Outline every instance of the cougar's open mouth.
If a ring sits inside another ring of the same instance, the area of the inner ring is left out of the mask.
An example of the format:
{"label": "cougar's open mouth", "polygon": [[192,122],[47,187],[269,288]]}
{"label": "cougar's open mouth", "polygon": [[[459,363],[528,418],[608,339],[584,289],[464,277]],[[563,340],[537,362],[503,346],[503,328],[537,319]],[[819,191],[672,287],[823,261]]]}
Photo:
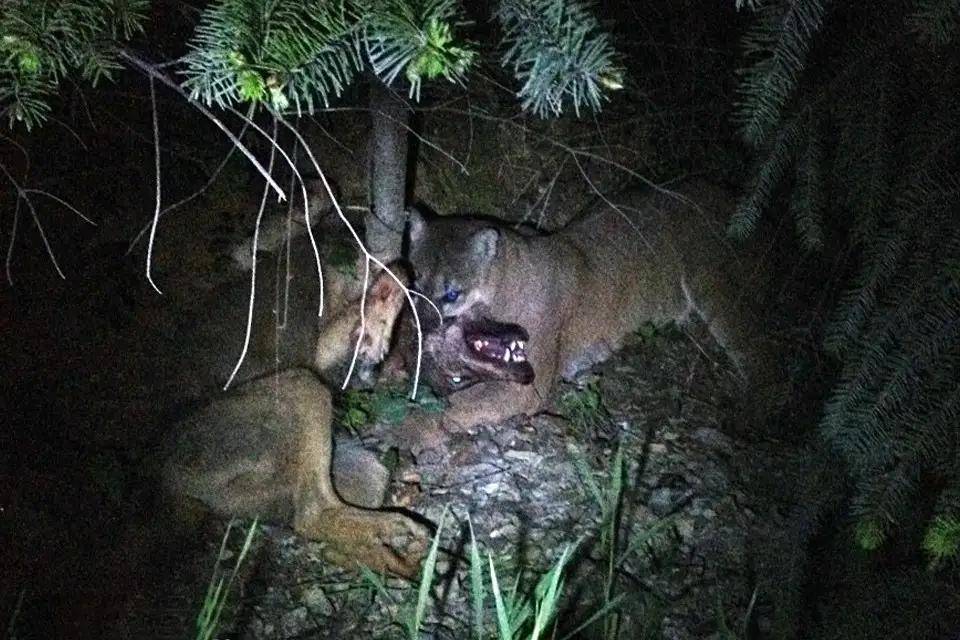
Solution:
{"label": "cougar's open mouth", "polygon": [[529,338],[528,332],[520,325],[495,321],[483,316],[480,309],[470,315],[444,319],[443,327],[425,335],[424,348],[424,367],[427,374],[426,380],[440,396],[466,389],[478,383],[501,381],[529,385],[535,380],[535,371],[528,359],[527,345]]}
{"label": "cougar's open mouth", "polygon": [[504,363],[522,363],[527,362],[526,343],[529,339],[528,332],[516,325],[509,325],[487,320],[473,323],[464,331],[464,338],[469,348],[475,353],[491,361],[500,361]]}
{"label": "cougar's open mouth", "polygon": [[463,338],[466,349],[466,357],[461,357],[461,363],[480,377],[490,380],[500,379],[526,384],[532,383],[535,376],[534,370],[528,359],[526,348],[529,337],[528,332],[519,325],[511,323],[501,323],[485,317],[463,321]]}

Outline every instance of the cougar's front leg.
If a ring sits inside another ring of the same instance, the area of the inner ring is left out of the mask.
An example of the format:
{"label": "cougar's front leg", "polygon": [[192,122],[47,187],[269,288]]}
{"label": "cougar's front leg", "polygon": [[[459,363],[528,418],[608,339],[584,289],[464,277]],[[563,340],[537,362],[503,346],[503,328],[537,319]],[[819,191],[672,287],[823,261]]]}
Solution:
{"label": "cougar's front leg", "polygon": [[331,480],[332,464],[332,448],[330,408],[328,403],[316,403],[307,410],[317,414],[301,422],[306,426],[300,435],[298,470],[294,492],[294,530],[305,537],[328,543],[327,551],[331,559],[338,564],[357,566],[364,565],[376,571],[392,573],[406,577],[415,577],[429,539],[428,529],[403,514],[386,511],[364,509],[347,504],[338,495]]}

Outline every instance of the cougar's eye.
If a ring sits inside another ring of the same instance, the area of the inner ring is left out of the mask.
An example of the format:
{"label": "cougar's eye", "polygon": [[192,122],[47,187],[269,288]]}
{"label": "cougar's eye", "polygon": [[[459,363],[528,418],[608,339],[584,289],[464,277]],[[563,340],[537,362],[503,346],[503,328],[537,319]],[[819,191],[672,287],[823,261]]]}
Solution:
{"label": "cougar's eye", "polygon": [[462,382],[462,378],[459,376],[452,376],[450,380],[452,384],[457,385],[458,385]]}
{"label": "cougar's eye", "polygon": [[459,298],[462,290],[447,286],[441,299],[442,303],[451,303],[456,302]]}

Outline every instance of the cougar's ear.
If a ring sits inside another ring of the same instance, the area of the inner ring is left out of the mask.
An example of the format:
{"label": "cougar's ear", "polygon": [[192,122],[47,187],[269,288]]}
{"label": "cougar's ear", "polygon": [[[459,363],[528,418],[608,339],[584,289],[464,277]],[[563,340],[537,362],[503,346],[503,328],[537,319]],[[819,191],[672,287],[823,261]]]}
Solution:
{"label": "cougar's ear", "polygon": [[471,239],[472,252],[475,259],[482,264],[489,264],[497,255],[499,249],[500,239],[500,231],[492,227],[488,227],[476,232]]}
{"label": "cougar's ear", "polygon": [[411,247],[416,246],[424,240],[426,233],[426,222],[422,214],[414,207],[407,208],[408,220],[407,230],[409,243]]}

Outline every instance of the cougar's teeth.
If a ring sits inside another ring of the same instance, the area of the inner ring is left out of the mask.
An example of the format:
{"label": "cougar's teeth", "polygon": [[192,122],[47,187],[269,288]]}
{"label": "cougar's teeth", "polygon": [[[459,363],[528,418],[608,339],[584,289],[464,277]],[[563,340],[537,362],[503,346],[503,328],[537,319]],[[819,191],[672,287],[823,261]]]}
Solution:
{"label": "cougar's teeth", "polygon": [[520,349],[525,349],[525,341],[521,341],[523,340],[516,342]]}
{"label": "cougar's teeth", "polygon": [[510,350],[513,351],[517,348],[518,343],[517,341],[513,341],[510,345]]}
{"label": "cougar's teeth", "polygon": [[524,355],[522,354],[515,354],[513,359],[517,362],[524,362],[526,359]]}
{"label": "cougar's teeth", "polygon": [[508,362],[510,361],[510,357],[511,355],[509,350],[504,350],[503,356],[503,360],[504,362]]}
{"label": "cougar's teeth", "polygon": [[480,340],[476,340],[473,342],[473,346],[475,350],[480,351],[485,344],[485,342]]}
{"label": "cougar's teeth", "polygon": [[488,340],[482,340],[482,346],[484,347],[488,346],[489,342]]}

